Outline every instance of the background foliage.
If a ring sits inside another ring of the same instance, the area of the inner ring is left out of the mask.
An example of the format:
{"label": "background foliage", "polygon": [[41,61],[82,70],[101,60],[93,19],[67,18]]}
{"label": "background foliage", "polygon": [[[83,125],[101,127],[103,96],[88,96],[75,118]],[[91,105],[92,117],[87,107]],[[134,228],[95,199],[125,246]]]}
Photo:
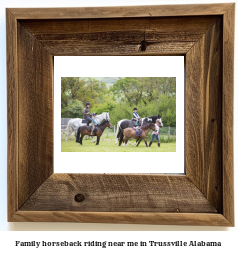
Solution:
{"label": "background foliage", "polygon": [[138,114],[143,117],[161,114],[164,126],[176,127],[176,77],[135,77],[113,78],[95,78],[61,77],[61,118],[82,118],[82,112],[86,102],[90,102],[90,112],[100,114],[103,112],[109,112],[110,114],[111,123],[115,124],[122,119],[131,119],[134,106],[138,108]]}

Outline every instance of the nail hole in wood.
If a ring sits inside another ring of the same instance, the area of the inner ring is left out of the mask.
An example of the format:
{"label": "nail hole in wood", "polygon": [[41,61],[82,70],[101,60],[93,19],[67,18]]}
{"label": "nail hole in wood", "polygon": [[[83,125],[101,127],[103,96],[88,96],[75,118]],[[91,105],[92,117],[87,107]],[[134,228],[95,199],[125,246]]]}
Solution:
{"label": "nail hole in wood", "polygon": [[76,202],[82,202],[85,198],[83,194],[79,194],[75,195],[75,196],[74,198]]}
{"label": "nail hole in wood", "polygon": [[216,119],[211,119],[212,122],[216,121],[214,120]]}

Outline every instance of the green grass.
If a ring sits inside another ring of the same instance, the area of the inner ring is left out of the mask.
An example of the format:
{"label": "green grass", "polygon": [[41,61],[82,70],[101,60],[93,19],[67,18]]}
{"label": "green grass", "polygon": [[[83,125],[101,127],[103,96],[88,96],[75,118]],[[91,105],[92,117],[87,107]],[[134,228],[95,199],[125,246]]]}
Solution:
{"label": "green grass", "polygon": [[[104,136],[101,137],[99,145],[96,146],[91,140],[92,139],[85,140],[85,137],[83,140],[83,145],[78,145],[80,144],[75,142],[75,139],[71,140],[70,140],[66,143],[64,138],[62,138],[61,143],[61,152],[176,152],[176,143],[161,143],[160,147],[157,146],[157,142],[152,142],[154,143],[150,146],[152,147],[146,147],[143,140],[140,144],[137,148],[136,146],[127,144],[127,147],[120,146],[116,146],[115,144],[115,140],[114,136],[109,136],[108,138]],[[135,140],[131,140],[131,143],[134,144]],[[147,141],[148,145],[149,143],[149,138]]]}

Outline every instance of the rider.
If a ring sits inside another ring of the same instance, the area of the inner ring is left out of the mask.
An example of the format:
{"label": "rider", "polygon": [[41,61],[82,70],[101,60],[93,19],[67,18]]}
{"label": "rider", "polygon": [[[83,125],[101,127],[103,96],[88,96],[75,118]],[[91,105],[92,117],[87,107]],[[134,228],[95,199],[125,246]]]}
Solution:
{"label": "rider", "polygon": [[152,138],[149,144],[149,148],[153,142],[156,136],[158,143],[157,141],[158,147],[160,147],[160,143],[159,132],[159,126],[160,120],[158,119],[156,120],[155,129],[152,133]]}
{"label": "rider", "polygon": [[92,116],[92,130],[90,135],[93,135],[93,129],[94,131],[96,124],[97,126],[96,115],[97,113],[93,113]]}
{"label": "rider", "polygon": [[89,101],[88,103],[87,101],[86,106],[83,110],[83,115],[84,119],[88,121],[88,126],[89,124],[92,120],[89,109],[90,105]]}
{"label": "rider", "polygon": [[141,119],[137,112],[137,109],[136,106],[133,110],[133,117],[132,121],[136,122],[135,123],[135,126],[141,126]]}

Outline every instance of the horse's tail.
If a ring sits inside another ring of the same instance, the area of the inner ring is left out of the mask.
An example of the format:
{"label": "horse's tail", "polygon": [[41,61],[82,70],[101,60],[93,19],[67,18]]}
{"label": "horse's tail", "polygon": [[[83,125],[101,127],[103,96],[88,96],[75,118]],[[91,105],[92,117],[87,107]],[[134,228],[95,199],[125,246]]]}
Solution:
{"label": "horse's tail", "polygon": [[119,132],[120,126],[120,121],[118,122],[117,123],[116,136],[118,138],[117,136]]}
{"label": "horse's tail", "polygon": [[80,133],[80,128],[79,126],[77,133],[76,139],[76,143],[79,143]]}
{"label": "horse's tail", "polygon": [[121,146],[121,144],[123,141],[124,134],[124,130],[122,130],[121,133],[119,142],[119,146]]}
{"label": "horse's tail", "polygon": [[117,122],[116,136],[117,138],[121,137],[117,135],[120,135],[122,130],[121,125],[121,124],[124,120],[124,119]]}
{"label": "horse's tail", "polygon": [[70,126],[71,128],[71,118],[68,122],[66,129],[68,132],[68,134],[71,130]]}

